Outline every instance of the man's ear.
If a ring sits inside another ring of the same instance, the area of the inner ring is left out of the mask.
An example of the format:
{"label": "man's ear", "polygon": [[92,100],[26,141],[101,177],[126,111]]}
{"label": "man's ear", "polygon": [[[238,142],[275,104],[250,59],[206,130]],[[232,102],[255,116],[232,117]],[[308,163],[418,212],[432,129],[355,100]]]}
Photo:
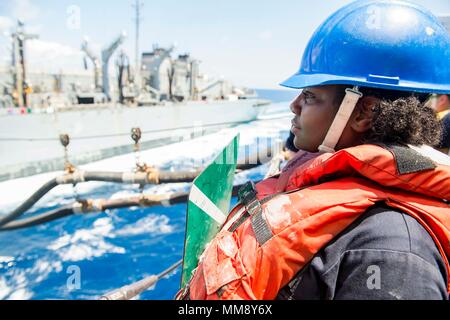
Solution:
{"label": "man's ear", "polygon": [[356,107],[350,124],[352,129],[359,133],[363,133],[367,131],[372,127],[374,114],[374,110],[375,106],[379,103],[379,99],[369,96],[367,97],[363,97],[358,103]]}
{"label": "man's ear", "polygon": [[450,105],[450,100],[448,95],[443,94],[438,97],[438,103],[437,101],[438,108],[438,112],[443,111],[445,111]]}

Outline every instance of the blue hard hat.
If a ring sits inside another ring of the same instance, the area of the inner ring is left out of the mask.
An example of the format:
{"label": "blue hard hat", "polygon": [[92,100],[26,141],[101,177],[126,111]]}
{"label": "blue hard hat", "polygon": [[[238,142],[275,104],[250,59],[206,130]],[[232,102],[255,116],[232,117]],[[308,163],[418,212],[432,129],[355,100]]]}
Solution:
{"label": "blue hard hat", "polygon": [[364,0],[351,3],[334,13],[316,30],[305,50],[299,71],[280,85],[298,89],[307,87],[330,84],[344,84],[396,90],[446,94],[450,93],[450,35],[436,17],[425,8],[405,1],[387,0]]}

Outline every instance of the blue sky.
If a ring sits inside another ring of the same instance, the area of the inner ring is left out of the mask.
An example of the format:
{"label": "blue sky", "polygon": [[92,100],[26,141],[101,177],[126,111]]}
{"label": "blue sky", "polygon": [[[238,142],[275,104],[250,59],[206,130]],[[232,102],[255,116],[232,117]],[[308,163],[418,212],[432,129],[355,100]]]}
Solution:
{"label": "blue sky", "polygon": [[[261,88],[278,88],[278,84],[297,69],[302,51],[315,28],[335,10],[352,1],[348,0],[277,0],[245,0],[212,1],[200,0],[181,1],[177,0],[143,0],[140,49],[148,52],[154,43],[166,46],[176,44],[176,53],[188,52],[202,61],[202,70],[215,77],[222,76],[237,84]],[[0,0],[0,65],[5,65],[9,58],[7,38],[4,34],[12,26],[14,19],[19,17],[26,20],[28,31],[40,34],[39,40],[30,41],[28,47],[29,69],[43,71],[54,71],[61,69],[72,71],[82,70],[82,55],[79,50],[82,39],[87,36],[91,42],[94,51],[100,52],[101,48],[114,39],[123,30],[129,35],[123,47],[134,62],[134,29],[132,0]],[[450,0],[415,0],[414,2],[424,5],[436,14],[450,14]],[[80,10],[80,25],[75,24],[69,11],[74,8]]]}

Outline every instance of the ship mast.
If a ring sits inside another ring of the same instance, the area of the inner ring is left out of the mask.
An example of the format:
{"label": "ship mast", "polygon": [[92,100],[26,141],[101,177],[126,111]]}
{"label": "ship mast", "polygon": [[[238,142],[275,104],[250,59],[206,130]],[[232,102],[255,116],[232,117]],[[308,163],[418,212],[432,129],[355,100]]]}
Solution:
{"label": "ship mast", "polygon": [[15,95],[16,105],[19,107],[28,106],[28,96],[29,88],[27,83],[25,65],[26,67],[25,58],[25,41],[28,40],[37,39],[39,36],[32,34],[26,34],[24,30],[24,23],[18,19],[16,32],[12,34],[13,47],[12,58],[13,72],[13,76],[15,91]]}
{"label": "ship mast", "polygon": [[135,83],[138,87],[139,89],[140,85],[140,73],[141,69],[139,55],[139,42],[140,30],[141,14],[141,10],[143,6],[143,2],[140,1],[142,0],[135,0],[135,4],[133,6],[135,9],[135,75],[134,80],[135,78]]}
{"label": "ship mast", "polygon": [[109,69],[108,67],[109,61],[114,52],[123,42],[126,36],[125,32],[124,32],[118,36],[110,45],[103,50],[101,54],[102,58],[102,77],[103,81],[102,85],[103,89],[103,92],[106,96],[109,102],[111,99],[109,81],[109,77],[108,73]]}
{"label": "ship mast", "polygon": [[[98,56],[95,55],[89,46],[88,40],[84,38],[84,40],[81,47],[82,51],[84,51],[86,55],[92,62],[94,66],[94,82],[95,90],[97,91],[101,89],[100,80],[100,62]],[[85,61],[85,68],[87,68],[86,59]]]}

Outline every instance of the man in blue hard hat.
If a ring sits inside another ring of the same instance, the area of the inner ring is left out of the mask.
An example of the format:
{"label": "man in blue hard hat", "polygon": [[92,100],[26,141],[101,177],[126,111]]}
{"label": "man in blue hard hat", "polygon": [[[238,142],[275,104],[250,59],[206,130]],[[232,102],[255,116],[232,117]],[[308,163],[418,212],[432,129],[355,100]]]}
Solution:
{"label": "man in blue hard hat", "polygon": [[192,299],[449,299],[450,275],[450,158],[432,148],[440,143],[442,129],[434,111],[425,104],[430,94],[450,94],[450,36],[440,22],[424,8],[404,1],[389,0],[364,0],[354,2],[333,14],[317,29],[305,49],[298,72],[281,84],[286,87],[303,90],[290,106],[295,115],[292,121],[293,145],[299,150],[279,175],[270,177],[255,185],[248,183],[239,192],[239,203],[220,232],[204,252],[186,293]]}
{"label": "man in blue hard hat", "polygon": [[[445,29],[432,14],[420,7],[406,2],[381,0],[377,1],[358,1],[338,11],[320,26],[311,39],[303,55],[299,72],[281,84],[289,88],[303,89],[297,99],[292,102],[291,109],[295,116],[292,122],[292,136],[294,148],[309,152],[333,152],[345,148],[366,143],[376,143],[421,146],[438,146],[442,132],[433,111],[424,104],[431,93],[448,94],[450,90],[450,38]],[[340,235],[315,255],[311,261],[279,294],[278,299],[448,299],[448,284],[447,257],[441,255],[431,236],[420,223],[403,212],[381,204],[371,208]],[[383,264],[380,286],[374,289],[364,285],[369,276],[367,267]],[[429,148],[426,155],[435,159],[440,157]],[[450,158],[442,158],[442,162],[450,166]],[[445,182],[450,188],[450,181]]]}

